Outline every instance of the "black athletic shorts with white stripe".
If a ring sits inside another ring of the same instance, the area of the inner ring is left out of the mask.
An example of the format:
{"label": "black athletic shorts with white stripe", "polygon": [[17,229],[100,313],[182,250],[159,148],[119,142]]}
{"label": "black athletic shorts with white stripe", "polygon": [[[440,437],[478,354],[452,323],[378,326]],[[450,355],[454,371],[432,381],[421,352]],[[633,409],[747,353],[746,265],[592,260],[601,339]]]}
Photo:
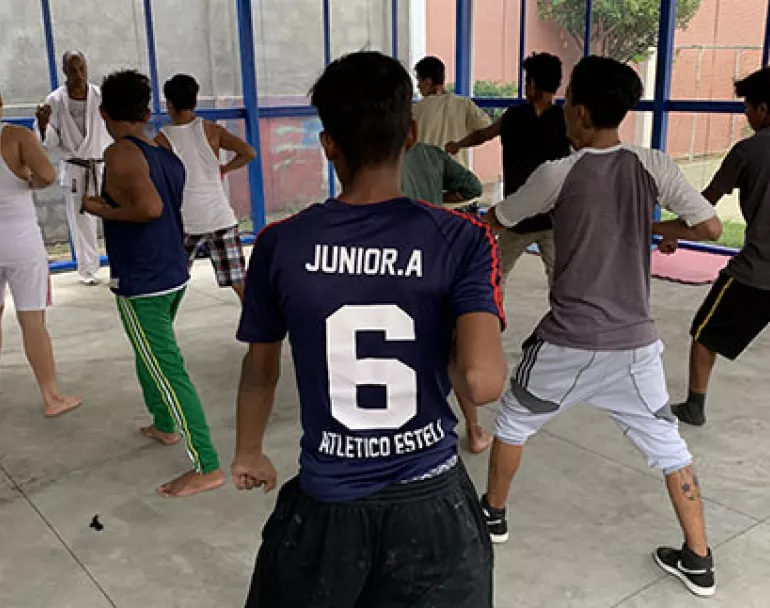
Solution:
{"label": "black athletic shorts with white stripe", "polygon": [[265,526],[246,608],[384,608],[403,607],[492,608],[493,556],[491,543],[476,492],[462,462],[449,471],[427,480],[394,485],[370,497],[349,502],[327,503],[316,500],[301,490],[298,478],[291,480],[281,489],[275,509]]}
{"label": "black athletic shorts with white stripe", "polygon": [[748,286],[725,274],[721,274],[713,286],[694,318],[691,329],[692,338],[712,351],[730,360],[736,359],[770,323],[770,291]]}

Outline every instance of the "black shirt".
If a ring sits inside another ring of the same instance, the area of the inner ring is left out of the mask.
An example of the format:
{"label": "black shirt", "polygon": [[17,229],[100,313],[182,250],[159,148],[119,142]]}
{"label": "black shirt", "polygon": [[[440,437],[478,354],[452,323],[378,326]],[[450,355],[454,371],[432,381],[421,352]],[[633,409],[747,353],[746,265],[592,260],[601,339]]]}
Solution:
{"label": "black shirt", "polygon": [[[503,157],[504,195],[508,196],[523,186],[534,171],[542,164],[548,161],[557,160],[570,154],[570,149],[563,109],[555,105],[538,116],[533,105],[528,104],[509,108],[502,116],[500,129]],[[552,229],[552,221],[547,213],[523,220],[511,230],[518,233],[529,233]]]}

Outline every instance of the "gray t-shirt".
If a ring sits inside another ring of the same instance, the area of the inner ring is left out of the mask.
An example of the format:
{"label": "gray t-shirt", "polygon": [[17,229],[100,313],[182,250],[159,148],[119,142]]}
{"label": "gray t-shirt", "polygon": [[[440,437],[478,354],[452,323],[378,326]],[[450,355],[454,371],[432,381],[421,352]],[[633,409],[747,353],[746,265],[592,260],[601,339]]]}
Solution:
{"label": "gray t-shirt", "polygon": [[483,189],[480,181],[475,174],[456,161],[445,151],[435,146],[421,143],[417,143],[405,154],[402,171],[402,189],[405,195],[411,198],[423,200],[436,205],[442,205],[444,192],[458,193],[465,200],[470,200],[481,195]]}
{"label": "gray t-shirt", "polygon": [[712,181],[711,186],[722,194],[731,194],[736,187],[740,192],[740,207],[747,225],[744,245],[741,251],[730,262],[724,272],[739,282],[754,288],[770,290],[770,130],[766,129],[739,143],[730,151]]}
{"label": "gray t-shirt", "polygon": [[552,211],[556,252],[553,284],[550,295],[551,309],[536,330],[538,337],[556,345],[580,349],[609,351],[630,350],[650,345],[658,339],[650,311],[650,271],[653,211],[656,201],[692,226],[714,217],[715,209],[684,177],[676,163],[659,151],[623,145],[605,149],[584,149],[564,159],[542,165],[521,189],[505,199],[496,209],[497,218],[504,226],[513,226],[523,219],[547,211]]}

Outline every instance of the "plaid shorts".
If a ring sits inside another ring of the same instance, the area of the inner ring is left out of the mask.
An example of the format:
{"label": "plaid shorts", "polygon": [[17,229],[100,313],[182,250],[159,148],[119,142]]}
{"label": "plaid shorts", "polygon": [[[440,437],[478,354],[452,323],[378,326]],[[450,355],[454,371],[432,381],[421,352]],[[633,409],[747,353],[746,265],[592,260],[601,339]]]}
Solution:
{"label": "plaid shorts", "polygon": [[243,284],[245,280],[245,260],[239,233],[237,225],[215,232],[197,235],[185,235],[185,247],[188,257],[188,262],[191,266],[200,249],[205,246],[209,251],[212,264],[216,274],[217,282],[220,287],[230,287]]}

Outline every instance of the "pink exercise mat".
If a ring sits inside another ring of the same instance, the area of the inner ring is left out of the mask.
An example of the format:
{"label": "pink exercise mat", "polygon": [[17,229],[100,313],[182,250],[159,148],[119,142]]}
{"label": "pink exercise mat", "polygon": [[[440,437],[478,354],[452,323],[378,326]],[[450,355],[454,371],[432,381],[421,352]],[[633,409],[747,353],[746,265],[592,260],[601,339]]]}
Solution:
{"label": "pink exercise mat", "polygon": [[679,248],[673,255],[665,255],[656,250],[652,252],[652,276],[659,279],[693,285],[703,285],[713,283],[722,269],[726,266],[730,258],[727,256],[689,250]]}

